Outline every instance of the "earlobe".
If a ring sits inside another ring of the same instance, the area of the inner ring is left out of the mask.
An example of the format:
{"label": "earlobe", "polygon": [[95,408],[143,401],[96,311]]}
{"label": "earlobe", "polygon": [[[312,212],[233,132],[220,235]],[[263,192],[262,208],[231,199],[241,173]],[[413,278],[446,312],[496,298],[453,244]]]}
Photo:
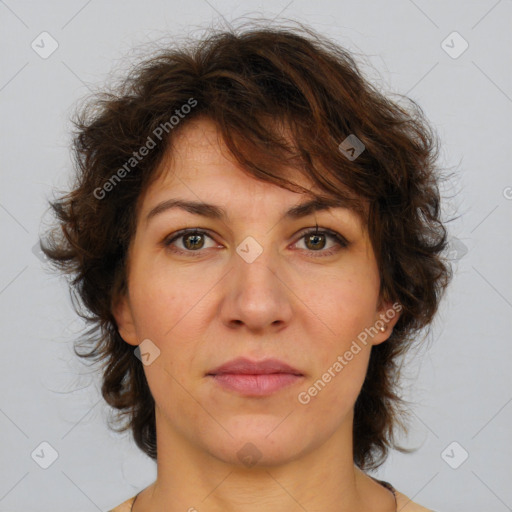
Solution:
{"label": "earlobe", "polygon": [[373,345],[379,344],[387,340],[390,336],[401,314],[402,308],[401,304],[398,302],[393,303],[388,301],[383,301],[377,312],[374,325],[378,332],[374,337],[373,341]]}
{"label": "earlobe", "polygon": [[139,344],[132,313],[128,298],[124,294],[114,300],[112,308],[112,313],[116,321],[118,331],[123,340],[129,344],[135,346]]}

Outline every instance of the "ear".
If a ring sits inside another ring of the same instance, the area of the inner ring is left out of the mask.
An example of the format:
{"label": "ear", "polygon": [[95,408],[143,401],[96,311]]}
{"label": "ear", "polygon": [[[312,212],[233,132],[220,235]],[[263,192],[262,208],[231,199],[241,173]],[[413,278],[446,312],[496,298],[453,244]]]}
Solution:
{"label": "ear", "polygon": [[[380,304],[375,316],[373,327],[377,332],[372,338],[371,345],[377,345],[387,340],[391,334],[394,327],[400,317],[403,306],[397,301],[393,302],[385,300],[382,300],[378,303]],[[382,327],[386,327],[384,331],[380,331]]]}
{"label": "ear", "polygon": [[112,313],[116,321],[118,331],[123,340],[129,344],[135,346],[139,345],[138,337],[137,336],[131,307],[127,296],[124,293],[117,297],[113,302],[112,309]]}

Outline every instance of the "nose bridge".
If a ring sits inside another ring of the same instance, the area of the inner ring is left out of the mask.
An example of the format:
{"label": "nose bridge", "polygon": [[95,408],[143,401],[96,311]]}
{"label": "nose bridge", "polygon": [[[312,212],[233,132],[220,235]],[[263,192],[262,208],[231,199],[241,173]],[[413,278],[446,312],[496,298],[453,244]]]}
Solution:
{"label": "nose bridge", "polygon": [[281,323],[289,321],[291,314],[291,306],[288,288],[283,284],[284,276],[280,279],[278,275],[284,271],[284,263],[271,241],[271,237],[261,238],[261,242],[254,237],[248,235],[237,247],[233,259],[234,268],[229,274],[230,283],[228,296],[224,298],[223,316],[225,321],[238,323],[242,322],[252,329],[260,329],[275,323]]}
{"label": "nose bridge", "polygon": [[264,293],[268,293],[272,291],[276,288],[276,274],[281,264],[278,252],[270,236],[265,237],[261,236],[256,237],[248,235],[236,248],[236,257],[234,258],[235,272],[240,283],[253,288],[261,289]]}

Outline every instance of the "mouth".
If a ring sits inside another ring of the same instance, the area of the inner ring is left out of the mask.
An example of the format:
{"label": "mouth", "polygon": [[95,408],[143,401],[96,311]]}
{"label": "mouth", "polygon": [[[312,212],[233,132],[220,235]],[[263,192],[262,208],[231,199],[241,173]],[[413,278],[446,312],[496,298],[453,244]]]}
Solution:
{"label": "mouth", "polygon": [[228,390],[234,391],[245,396],[267,396],[301,381],[305,377],[287,373],[261,374],[238,374],[222,373],[224,374],[208,375],[213,379],[215,383]]}
{"label": "mouth", "polygon": [[265,396],[270,395],[299,382],[304,379],[304,375],[298,370],[280,360],[274,359],[269,359],[259,362],[252,361],[245,358],[238,358],[222,365],[210,371],[206,375],[223,388],[247,396]]}

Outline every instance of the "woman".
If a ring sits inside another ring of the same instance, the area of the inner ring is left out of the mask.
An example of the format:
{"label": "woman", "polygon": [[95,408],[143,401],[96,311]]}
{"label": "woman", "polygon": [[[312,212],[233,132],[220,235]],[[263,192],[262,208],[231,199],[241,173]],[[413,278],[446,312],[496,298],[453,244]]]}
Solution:
{"label": "woman", "polygon": [[440,217],[436,139],[420,108],[411,101],[409,111],[388,99],[363,78],[349,52],[303,27],[294,29],[256,28],[234,32],[215,32],[196,43],[164,50],[137,66],[115,93],[102,94],[79,114],[74,142],[78,179],[72,191],[52,204],[60,223],[44,250],[73,280],[93,327],[87,335],[92,350],[82,355],[103,361],[103,398],[124,416],[138,446],[158,463],[156,482],[112,510],[116,512],[314,510],[333,512],[427,511],[385,482],[366,475],[385,461],[396,428],[403,427],[403,405],[397,393],[397,364],[420,330],[431,323],[452,273],[442,255],[448,235]]}

